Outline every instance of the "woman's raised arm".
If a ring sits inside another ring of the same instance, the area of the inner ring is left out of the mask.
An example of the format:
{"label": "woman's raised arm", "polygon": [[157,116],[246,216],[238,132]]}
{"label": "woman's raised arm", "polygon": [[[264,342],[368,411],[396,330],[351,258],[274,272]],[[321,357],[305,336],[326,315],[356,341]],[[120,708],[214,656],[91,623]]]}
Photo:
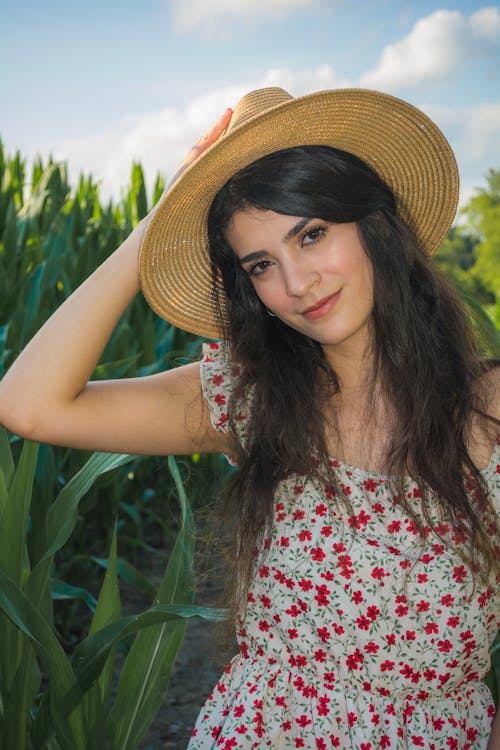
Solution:
{"label": "woman's raised arm", "polygon": [[[138,272],[138,252],[151,213],[133,231],[125,241],[56,311],[26,347],[0,383],[0,423],[15,433],[33,440],[79,448],[120,452],[160,454],[224,450],[229,449],[228,440],[211,428],[201,392],[198,363],[148,377],[108,381],[89,382],[90,377],[113,330],[125,309],[139,290]],[[181,165],[176,177],[225,131],[231,114],[229,109],[210,131],[198,141]]]}

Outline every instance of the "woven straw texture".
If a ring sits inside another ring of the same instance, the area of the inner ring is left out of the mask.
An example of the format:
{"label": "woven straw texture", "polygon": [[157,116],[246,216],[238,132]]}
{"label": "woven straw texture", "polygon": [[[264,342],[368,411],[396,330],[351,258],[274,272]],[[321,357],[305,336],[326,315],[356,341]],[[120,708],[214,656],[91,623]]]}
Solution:
{"label": "woven straw texture", "polygon": [[328,145],[353,153],[370,165],[395,193],[398,213],[414,231],[428,252],[434,253],[448,232],[455,214],[458,198],[458,170],[452,150],[440,130],[425,114],[403,101],[386,94],[362,89],[342,89],[320,92],[294,99],[281,89],[264,89],[249,94],[236,106],[228,132],[194,162],[161,200],[145,234],[140,254],[139,269],[143,294],[156,313],[180,328],[212,339],[222,336],[214,310],[206,224],[209,207],[217,191],[240,169],[259,158],[276,150],[302,145]]}

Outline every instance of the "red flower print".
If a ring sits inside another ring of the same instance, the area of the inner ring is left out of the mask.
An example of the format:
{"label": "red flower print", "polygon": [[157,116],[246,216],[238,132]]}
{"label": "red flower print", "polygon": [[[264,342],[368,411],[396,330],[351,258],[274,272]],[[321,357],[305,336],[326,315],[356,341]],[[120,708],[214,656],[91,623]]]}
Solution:
{"label": "red flower print", "polygon": [[304,728],[313,722],[310,718],[309,718],[304,714],[299,717],[299,718],[295,719],[296,723],[300,726]]}
{"label": "red flower print", "polygon": [[492,591],[489,589],[480,594],[478,598],[478,603],[481,609],[482,608],[483,608],[490,599],[492,595]]}
{"label": "red flower print", "polygon": [[424,600],[421,600],[417,603],[416,608],[418,612],[425,612],[429,610],[430,606],[429,602],[428,602]]}
{"label": "red flower print", "polygon": [[326,515],[327,511],[327,506],[323,503],[321,503],[316,506],[315,510],[315,514],[321,516],[322,516]]}
{"label": "red flower print", "polygon": [[240,717],[245,713],[245,708],[243,704],[238,704],[240,705],[235,706],[233,710],[233,712],[234,716],[239,718]]}
{"label": "red flower print", "polygon": [[290,639],[291,640],[298,638],[298,632],[296,628],[288,628],[288,636]]}
{"label": "red flower print", "polygon": [[384,734],[385,735],[381,735],[380,740],[380,747],[384,750],[387,748],[391,747],[391,742],[389,736]]}
{"label": "red flower print", "polygon": [[405,617],[408,613],[408,606],[406,605],[398,605],[398,607],[396,607],[395,612],[398,617]]}
{"label": "red flower print", "polygon": [[319,606],[328,606],[329,602],[328,596],[331,592],[329,588],[325,584],[315,586],[317,591],[315,599]]}
{"label": "red flower print", "polygon": [[331,635],[327,627],[322,627],[317,629],[317,632],[320,639],[323,643],[326,643],[329,639]]}
{"label": "red flower print", "polygon": [[224,380],[223,376],[219,374],[215,374],[212,379],[213,384],[216,386],[220,386],[224,381]]}
{"label": "red flower print", "polygon": [[305,513],[304,511],[300,509],[296,509],[293,513],[292,518],[294,521],[303,520]]}
{"label": "red flower print", "polygon": [[455,567],[453,573],[453,579],[457,582],[461,582],[465,579],[467,575],[467,571],[463,565],[460,565]]}
{"label": "red flower print", "polygon": [[380,664],[380,669],[382,672],[386,671],[390,671],[394,669],[395,663],[394,661],[386,660]]}
{"label": "red flower print", "polygon": [[305,488],[301,485],[295,485],[293,489],[295,495],[299,495],[303,493],[304,489]]}
{"label": "red flower print", "polygon": [[411,739],[415,747],[425,747],[424,743],[424,739],[422,736],[412,735]]}
{"label": "red flower print", "polygon": [[279,541],[279,546],[284,547],[289,547],[290,541],[288,537],[282,536]]}
{"label": "red flower print", "polygon": [[438,632],[438,626],[437,624],[432,622],[428,622],[424,627],[425,632],[429,635],[434,634]]}
{"label": "red flower print", "polygon": [[221,393],[215,395],[214,399],[216,403],[220,406],[222,406],[226,404],[226,396]]}
{"label": "red flower print", "polygon": [[348,723],[349,727],[352,727],[358,720],[358,716],[353,712],[349,712],[348,715]]}
{"label": "red flower print", "polygon": [[313,560],[320,562],[324,560],[326,556],[325,552],[324,551],[321,547],[318,547],[311,549],[310,553]]}
{"label": "red flower print", "polygon": [[333,532],[332,527],[331,525],[326,525],[321,528],[321,535],[326,536],[326,537],[331,536]]}
{"label": "red flower print", "polygon": [[457,616],[450,616],[447,621],[447,625],[452,628],[458,627],[460,623],[460,618]]}
{"label": "red flower print", "polygon": [[350,526],[359,529],[364,526],[366,526],[371,517],[362,509],[358,514],[353,516],[349,517],[348,522]]}
{"label": "red flower print", "polygon": [[374,492],[376,489],[378,483],[376,482],[372,479],[368,479],[363,482],[363,484],[364,488],[369,492]]}
{"label": "red flower print", "polygon": [[352,592],[352,599],[354,603],[359,604],[364,601],[363,595],[361,591],[357,590]]}
{"label": "red flower print", "polygon": [[449,737],[446,741],[446,745],[449,750],[459,750],[458,742],[456,738]]}
{"label": "red flower print", "polygon": [[380,613],[380,612],[379,608],[375,605],[369,605],[366,613],[370,620],[375,621]]}
{"label": "red flower print", "polygon": [[358,629],[363,630],[368,630],[371,624],[371,622],[366,616],[362,615],[356,619],[356,623],[358,627]]}
{"label": "red flower print", "polygon": [[333,551],[337,554],[341,553],[346,552],[346,548],[344,544],[342,543],[334,543],[332,546]]}
{"label": "red flower print", "polygon": [[384,576],[388,575],[385,571],[383,567],[377,566],[376,566],[372,569],[371,576],[371,577],[377,580],[381,580],[385,577]]}
{"label": "red flower print", "polygon": [[401,529],[401,521],[397,520],[394,520],[388,525],[387,529],[389,533],[396,533],[400,531]]}
{"label": "red flower print", "polygon": [[380,502],[376,502],[371,506],[373,511],[379,514],[384,514],[385,512],[385,508]]}
{"label": "red flower print", "polygon": [[310,530],[301,530],[298,535],[298,539],[302,542],[306,541],[310,541],[312,538],[312,534]]}
{"label": "red flower print", "polygon": [[441,604],[448,607],[452,605],[454,601],[454,597],[450,594],[446,594],[441,597]]}
{"label": "red flower print", "polygon": [[214,726],[211,731],[211,734],[214,739],[217,739],[221,733],[222,727],[221,725],[217,725],[219,726]]}
{"label": "red flower print", "polygon": [[309,591],[314,588],[313,583],[308,579],[303,579],[298,582],[299,587],[305,592]]}
{"label": "red flower print", "polygon": [[326,750],[327,746],[325,741],[321,738],[317,738],[316,741],[316,746],[317,750]]}
{"label": "red flower print", "polygon": [[368,653],[372,653],[374,654],[378,652],[379,648],[379,647],[375,642],[371,641],[369,641],[369,642],[365,644],[364,648]]}
{"label": "red flower print", "polygon": [[475,742],[478,736],[478,732],[477,731],[474,727],[471,727],[467,729],[467,740],[470,742]]}

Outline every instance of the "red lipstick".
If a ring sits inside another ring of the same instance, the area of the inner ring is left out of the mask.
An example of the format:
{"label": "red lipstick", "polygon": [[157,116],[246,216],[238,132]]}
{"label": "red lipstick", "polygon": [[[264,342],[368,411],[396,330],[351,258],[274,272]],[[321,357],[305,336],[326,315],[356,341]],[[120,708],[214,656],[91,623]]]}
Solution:
{"label": "red lipstick", "polygon": [[337,292],[320,300],[315,304],[305,309],[302,314],[309,320],[314,320],[324,316],[329,312],[336,303],[342,290],[338,290]]}

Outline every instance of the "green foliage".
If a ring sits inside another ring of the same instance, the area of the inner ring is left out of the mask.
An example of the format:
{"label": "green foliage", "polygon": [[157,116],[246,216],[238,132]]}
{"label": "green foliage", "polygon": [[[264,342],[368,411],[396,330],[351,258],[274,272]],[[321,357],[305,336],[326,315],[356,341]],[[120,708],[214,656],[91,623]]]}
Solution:
{"label": "green foliage", "polygon": [[[193,573],[194,527],[190,508],[175,461],[169,458],[169,468],[176,486],[182,513],[180,529],[152,607],[139,615],[122,617],[118,581],[117,537],[115,528],[103,583],[96,604],[88,635],[69,658],[61,644],[54,629],[50,574],[55,554],[67,540],[75,527],[79,502],[97,477],[132,461],[133,455],[94,454],[77,475],[70,481],[50,506],[47,521],[32,531],[39,554],[35,560],[29,554],[27,542],[28,519],[33,499],[33,486],[38,445],[25,441],[17,467],[11,451],[6,431],[0,427],[0,669],[0,747],[33,750],[100,750],[106,748],[133,750],[147,730],[164,699],[173,662],[184,636],[186,618],[196,616],[219,620],[226,612],[193,606]],[[122,639],[136,635],[123,665],[113,707],[110,699],[117,649]]]}
{"label": "green foliage", "polygon": [[[90,177],[81,176],[75,189],[70,186],[65,165],[37,160],[30,172],[18,152],[13,158],[6,157],[0,142],[0,377],[29,339],[50,315],[126,237],[132,227],[149,209],[143,170],[137,163],[132,166],[131,184],[117,205],[101,203],[98,184]],[[164,460],[137,457],[130,466],[99,478],[86,494],[83,506],[84,523],[78,522],[79,531],[58,554],[58,577],[66,581],[71,573],[74,585],[82,587],[92,568],[91,557],[101,557],[109,545],[115,516],[119,514],[118,528],[121,544],[130,546],[129,557],[135,560],[140,550],[150,548],[148,535],[161,544],[170,530],[161,510],[173,487],[172,477],[163,470]],[[112,335],[93,375],[94,379],[129,377],[161,371],[180,361],[190,361],[198,356],[201,339],[178,330],[156,316],[139,294],[126,311]],[[89,454],[45,445],[40,448],[35,476],[36,492],[31,510],[33,527],[46,517],[51,499],[82,466]],[[194,507],[204,503],[215,494],[210,469],[220,476],[224,471],[223,459],[205,455],[198,463],[186,458],[183,470],[193,476],[190,491]],[[165,185],[158,175],[152,197],[157,200]],[[29,540],[30,551],[35,552],[35,538]]]}

